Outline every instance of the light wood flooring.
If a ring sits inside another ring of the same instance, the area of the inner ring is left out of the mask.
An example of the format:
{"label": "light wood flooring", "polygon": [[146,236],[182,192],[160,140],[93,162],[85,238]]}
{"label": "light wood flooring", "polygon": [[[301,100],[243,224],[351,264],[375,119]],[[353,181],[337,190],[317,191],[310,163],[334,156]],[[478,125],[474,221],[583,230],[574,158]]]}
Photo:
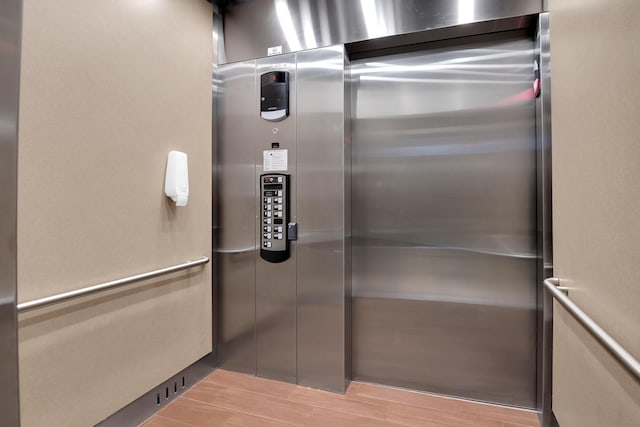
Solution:
{"label": "light wood flooring", "polygon": [[445,427],[461,426],[498,427],[539,427],[536,414],[530,411],[460,400],[357,382],[352,382],[346,394],[342,395],[222,370],[217,370],[142,424],[145,427],[234,426],[284,426],[288,425],[307,426],[422,426]]}

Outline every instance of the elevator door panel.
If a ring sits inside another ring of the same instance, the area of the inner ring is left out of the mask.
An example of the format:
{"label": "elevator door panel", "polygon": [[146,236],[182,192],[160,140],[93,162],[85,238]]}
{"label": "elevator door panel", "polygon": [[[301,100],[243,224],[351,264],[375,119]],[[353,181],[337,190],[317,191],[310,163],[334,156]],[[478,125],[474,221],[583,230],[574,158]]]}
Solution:
{"label": "elevator door panel", "polygon": [[352,163],[353,281],[353,378],[498,403],[529,407],[535,406],[536,253],[535,248],[535,115],[532,89],[532,42],[511,39],[353,61],[352,74],[355,97]]}

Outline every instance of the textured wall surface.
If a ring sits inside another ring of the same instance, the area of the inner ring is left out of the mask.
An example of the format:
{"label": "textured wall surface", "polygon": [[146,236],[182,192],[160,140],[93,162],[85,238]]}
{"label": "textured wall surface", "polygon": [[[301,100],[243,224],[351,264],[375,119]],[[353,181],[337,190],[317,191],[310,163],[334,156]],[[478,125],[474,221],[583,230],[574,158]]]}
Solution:
{"label": "textured wall surface", "polygon": [[[211,254],[211,122],[212,6],[203,0],[118,0],[102,2],[28,0],[24,6],[19,159],[18,292],[20,302],[168,266]],[[51,425],[82,426],[95,424],[211,351],[211,264],[198,268],[23,314],[19,318],[20,384],[22,420],[25,426]],[[185,151],[189,157],[190,196],[188,206],[177,208],[163,195],[167,152],[171,150]]]}
{"label": "textured wall surface", "polygon": [[[569,295],[576,303],[634,355],[640,359],[640,203],[640,168],[637,163],[640,156],[640,107],[639,99],[640,51],[636,43],[640,36],[640,3],[634,0],[552,0],[550,4],[553,146],[554,272],[570,290]],[[554,323],[553,408],[561,427],[581,426],[637,426],[640,419],[640,385],[561,307],[556,304]]]}

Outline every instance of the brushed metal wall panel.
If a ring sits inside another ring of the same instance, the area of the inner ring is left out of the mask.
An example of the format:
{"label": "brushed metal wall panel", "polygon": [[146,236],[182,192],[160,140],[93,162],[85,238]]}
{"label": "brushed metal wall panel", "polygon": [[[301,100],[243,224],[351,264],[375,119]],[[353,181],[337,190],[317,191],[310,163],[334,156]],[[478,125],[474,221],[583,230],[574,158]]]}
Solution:
{"label": "brushed metal wall panel", "polygon": [[344,270],[345,326],[345,375],[346,381],[350,382],[352,378],[353,357],[352,352],[353,352],[352,295],[352,281],[353,277],[352,270],[352,129],[353,109],[355,105],[355,99],[356,93],[353,89],[351,73],[351,64],[349,58],[345,55],[344,59],[345,75],[343,118],[344,122],[344,202],[344,222],[345,226],[344,233],[344,260],[345,266]]}
{"label": "brushed metal wall panel", "polygon": [[212,193],[211,197],[212,203],[211,246],[211,251],[212,267],[214,271],[212,274],[212,341],[214,357],[217,364],[218,356],[218,310],[219,304],[218,299],[218,284],[219,276],[217,272],[218,255],[215,253],[218,246],[218,232],[219,228],[218,213],[218,189],[217,185],[218,173],[218,138],[217,131],[219,126],[218,119],[217,105],[218,89],[217,73],[218,63],[218,45],[217,41],[222,35],[222,16],[217,6],[213,4],[212,52],[212,56],[213,60],[211,78],[212,76],[212,150],[211,167]]}
{"label": "brushed metal wall panel", "polygon": [[345,55],[342,45],[297,53],[297,123],[298,127],[297,164],[297,202],[299,222],[297,285],[298,304],[297,355],[298,384],[340,392],[345,392],[346,364],[345,356],[347,320],[345,314],[345,236],[346,232],[345,215],[348,201],[345,197],[345,123],[344,118],[345,98]]}
{"label": "brushed metal wall panel", "polygon": [[[290,248],[290,258],[282,263],[270,263],[256,256],[256,326],[257,348],[257,375],[264,377],[295,383],[296,379],[296,267],[297,249],[294,241]],[[263,173],[263,150],[271,149],[271,142],[278,142],[281,149],[288,149],[290,183],[290,219],[296,221],[297,180],[296,169],[296,88],[295,53],[257,60],[255,80],[257,89],[260,85],[260,74],[275,70],[290,71],[290,116],[279,122],[271,122],[261,119],[259,113],[259,90],[252,102],[245,104],[245,109],[250,113],[250,119],[243,125],[255,128],[253,151],[254,154],[256,177]],[[261,198],[256,197],[254,201],[255,222],[258,232],[261,232],[262,220],[257,214],[260,210]],[[256,178],[254,185],[257,189],[259,184]]]}
{"label": "brushed metal wall panel", "polygon": [[219,367],[255,374],[256,370],[255,310],[255,260],[257,256],[256,245],[256,174],[254,164],[255,130],[245,124],[255,119],[253,112],[248,106],[256,101],[255,70],[255,60],[217,68],[216,76],[217,92],[216,96],[218,116],[223,119],[218,120],[218,219],[219,223],[218,244],[218,327]]}
{"label": "brushed metal wall panel", "polygon": [[476,0],[462,1],[440,0],[371,0],[351,1],[329,0],[257,0],[251,1],[233,1],[225,8],[225,23],[221,62],[234,62],[266,56],[268,47],[282,46],[283,52],[289,52],[380,38],[426,30],[445,28],[465,24],[540,13],[542,9],[542,0]]}
{"label": "brushed metal wall panel", "polygon": [[532,41],[517,39],[353,61],[352,74],[357,97],[353,133],[353,212],[354,378],[519,406],[534,407],[536,402],[536,176],[534,100],[531,93],[533,52]]}
{"label": "brushed metal wall panel", "polygon": [[[351,273],[346,264],[349,254],[350,188],[350,148],[345,145],[348,134],[349,115],[345,115],[345,108],[350,108],[351,92],[345,77],[345,49],[340,46],[293,54],[222,66],[217,77],[220,89],[219,106],[221,129],[219,135],[220,229],[220,367],[253,373],[260,376],[342,392],[349,377],[349,317],[347,303],[350,298]],[[259,187],[258,176],[263,173],[263,150],[272,149],[272,143],[278,143],[280,149],[287,149],[290,179],[290,221],[299,223],[299,241],[291,243],[291,256],[285,262],[274,264],[261,259],[254,250],[262,225],[259,215],[261,199],[255,195]],[[259,117],[259,96],[260,74],[275,70],[290,71],[290,116],[279,122],[268,122]],[[246,162],[250,156],[252,164],[248,168]]]}
{"label": "brushed metal wall panel", "polygon": [[22,4],[22,0],[8,0],[0,3],[0,81],[0,123],[2,123],[0,133],[0,343],[0,382],[2,386],[0,394],[0,412],[3,424],[9,427],[20,425],[20,416],[18,382],[17,315],[16,311],[17,261],[16,233],[17,225],[17,189],[18,173],[17,169],[18,143],[18,106],[19,98]]}

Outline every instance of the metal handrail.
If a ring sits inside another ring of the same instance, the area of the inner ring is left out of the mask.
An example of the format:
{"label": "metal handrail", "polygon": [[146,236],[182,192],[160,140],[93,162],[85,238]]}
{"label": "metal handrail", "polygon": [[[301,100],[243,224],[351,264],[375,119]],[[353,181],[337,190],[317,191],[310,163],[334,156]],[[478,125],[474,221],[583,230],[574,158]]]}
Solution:
{"label": "metal handrail", "polygon": [[203,257],[199,259],[168,267],[103,283],[38,299],[17,304],[17,311],[22,312],[38,308],[69,299],[124,285],[129,284],[143,280],[160,276],[183,270],[208,263],[209,257]]}
{"label": "metal handrail", "polygon": [[545,287],[562,306],[581,324],[585,327],[594,338],[608,350],[610,354],[616,358],[624,367],[640,381],[640,362],[623,347],[573,302],[569,298],[563,291],[567,291],[567,288],[560,287],[560,280],[557,278],[547,278],[544,282]]}

